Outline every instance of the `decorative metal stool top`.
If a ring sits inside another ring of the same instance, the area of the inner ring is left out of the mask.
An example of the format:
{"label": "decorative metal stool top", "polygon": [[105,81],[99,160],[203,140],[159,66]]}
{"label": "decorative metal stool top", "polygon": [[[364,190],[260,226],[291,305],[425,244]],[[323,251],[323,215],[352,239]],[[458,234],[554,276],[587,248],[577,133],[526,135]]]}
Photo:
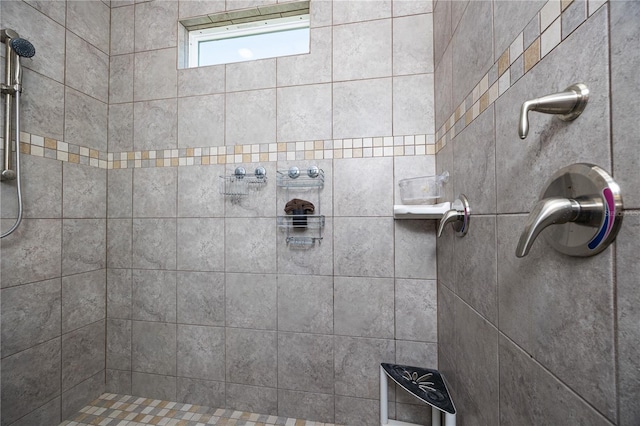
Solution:
{"label": "decorative metal stool top", "polygon": [[452,414],[456,413],[455,409],[442,375],[436,370],[400,365],[382,363],[381,365],[387,373],[397,384],[420,400],[443,411]]}

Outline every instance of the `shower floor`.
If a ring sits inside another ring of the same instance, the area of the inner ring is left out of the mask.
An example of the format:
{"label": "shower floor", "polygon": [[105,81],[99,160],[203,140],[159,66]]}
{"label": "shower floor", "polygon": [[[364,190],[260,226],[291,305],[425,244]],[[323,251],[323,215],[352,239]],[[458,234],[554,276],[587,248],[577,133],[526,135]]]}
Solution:
{"label": "shower floor", "polygon": [[138,426],[147,425],[170,426],[205,426],[209,425],[242,426],[271,426],[275,425],[292,426],[337,426],[333,424],[290,418],[258,414],[226,409],[219,409],[203,406],[151,399],[127,395],[105,393],[82,409],[69,420],[63,422],[59,426],[86,426],[90,425],[107,426]]}

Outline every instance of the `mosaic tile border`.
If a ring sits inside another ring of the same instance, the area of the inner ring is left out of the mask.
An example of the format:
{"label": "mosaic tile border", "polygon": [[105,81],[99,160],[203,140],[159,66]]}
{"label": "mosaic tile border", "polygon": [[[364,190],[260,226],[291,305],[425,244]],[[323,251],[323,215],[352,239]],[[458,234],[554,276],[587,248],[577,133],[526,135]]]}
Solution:
{"label": "mosaic tile border", "polygon": [[60,426],[87,426],[91,425],[108,426],[129,426],[148,425],[171,426],[205,426],[209,425],[246,426],[337,426],[331,423],[326,423],[269,415],[264,415],[228,409],[219,409],[196,405],[180,403],[134,396],[104,393],[100,397],[81,409],[72,419],[62,422]]}
{"label": "mosaic tile border", "polygon": [[[402,136],[388,136],[258,144],[253,144],[119,152],[105,152],[21,131],[20,140],[20,153],[106,169],[192,166],[197,165],[261,163],[283,161],[435,155],[444,148],[454,137],[470,124],[523,76],[598,9],[607,4],[609,0],[548,0],[528,25],[518,35],[460,105],[455,110],[434,135],[423,134]],[[570,5],[579,1],[584,1],[588,12],[579,21],[571,20],[572,30],[562,33],[562,18]]]}
{"label": "mosaic tile border", "polygon": [[104,152],[32,134],[21,132],[20,139],[20,148],[22,154],[54,159],[65,162],[87,165],[104,169],[114,169],[187,166],[198,165],[263,163],[283,161],[408,156],[435,155],[435,136],[424,134],[401,136],[389,136],[294,142],[284,142],[264,144],[252,144],[229,146],[207,147],[118,152]]}
{"label": "mosaic tile border", "polygon": [[[567,37],[589,17],[610,0],[549,0],[502,54],[462,103],[455,110],[440,128],[436,132],[436,153],[443,149],[453,138],[470,124],[521,78]],[[583,1],[588,12],[580,21],[573,20],[571,30],[563,34],[562,29],[562,17],[570,5],[579,1]],[[538,25],[531,27],[536,21]]]}

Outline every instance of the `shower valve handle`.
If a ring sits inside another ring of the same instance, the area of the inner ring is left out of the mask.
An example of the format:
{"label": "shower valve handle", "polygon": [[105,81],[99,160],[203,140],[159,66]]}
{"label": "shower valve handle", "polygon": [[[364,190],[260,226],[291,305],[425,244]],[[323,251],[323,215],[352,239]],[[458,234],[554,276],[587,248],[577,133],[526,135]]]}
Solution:
{"label": "shower valve handle", "polygon": [[437,233],[437,237],[441,236],[444,229],[447,224],[452,223],[458,237],[462,237],[467,234],[469,225],[469,217],[471,211],[468,200],[465,195],[461,194],[451,205],[451,209],[444,213],[443,217],[441,218]]}
{"label": "shower valve handle", "polygon": [[548,182],[541,194],[540,199],[530,213],[516,249],[516,257],[521,258],[527,256],[535,240],[545,228],[556,225],[542,234],[547,243],[560,252],[567,255],[583,257],[596,255],[606,249],[615,239],[623,219],[623,205],[619,186],[605,170],[595,165],[586,163],[577,163],[559,170]]}
{"label": "shower valve handle", "polygon": [[537,236],[547,227],[554,224],[562,224],[576,220],[580,214],[581,208],[579,201],[571,199],[559,197],[551,197],[539,201],[529,215],[525,228],[520,237],[516,251],[516,256],[520,258],[526,256],[529,252]]}

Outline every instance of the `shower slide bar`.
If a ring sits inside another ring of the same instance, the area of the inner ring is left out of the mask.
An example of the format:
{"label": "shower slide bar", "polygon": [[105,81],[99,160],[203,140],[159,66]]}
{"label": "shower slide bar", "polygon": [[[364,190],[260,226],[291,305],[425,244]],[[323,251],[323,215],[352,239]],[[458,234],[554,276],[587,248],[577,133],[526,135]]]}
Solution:
{"label": "shower slide bar", "polygon": [[[14,232],[20,224],[23,216],[23,208],[20,169],[20,151],[19,146],[20,124],[20,95],[22,91],[22,70],[20,58],[32,58],[35,54],[35,47],[25,39],[20,38],[16,31],[9,29],[1,29],[0,34],[0,42],[5,43],[5,83],[0,85],[0,91],[5,97],[4,138],[4,151],[2,169],[0,173],[0,181],[16,180],[17,186],[17,194],[19,207],[18,216],[13,226],[6,232],[0,234],[0,238],[4,238]],[[15,135],[16,158],[15,169],[12,165],[12,135]],[[13,123],[11,116],[13,112]]]}

